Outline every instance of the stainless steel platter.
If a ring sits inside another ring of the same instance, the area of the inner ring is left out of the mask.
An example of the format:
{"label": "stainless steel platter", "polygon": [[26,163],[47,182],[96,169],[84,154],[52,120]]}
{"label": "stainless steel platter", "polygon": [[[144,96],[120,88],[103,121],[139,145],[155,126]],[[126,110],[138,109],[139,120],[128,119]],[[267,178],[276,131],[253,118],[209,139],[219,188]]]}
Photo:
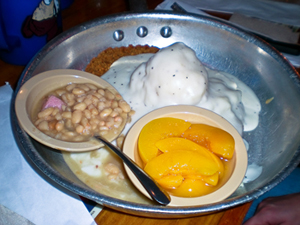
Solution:
{"label": "stainless steel platter", "polygon": [[[45,46],[32,60],[25,69],[18,84],[18,89],[26,80],[39,73],[47,70],[69,68],[73,69],[84,70],[89,61],[101,51],[109,47],[114,47],[132,45],[151,45],[159,47],[163,47],[176,42],[183,42],[195,50],[199,59],[209,67],[227,72],[236,76],[254,90],[260,100],[262,107],[259,126],[253,132],[246,132],[243,137],[249,144],[249,163],[255,163],[263,168],[261,175],[256,180],[242,185],[230,198],[218,203],[196,207],[167,207],[152,205],[137,204],[116,199],[97,193],[79,180],[71,171],[63,160],[61,152],[48,148],[31,139],[20,127],[17,121],[13,103],[11,113],[13,129],[16,139],[23,154],[30,161],[52,181],[75,193],[111,208],[121,211],[142,216],[157,217],[183,217],[199,215],[230,208],[250,201],[258,197],[272,188],[284,179],[298,164],[300,160],[300,122],[299,118],[300,106],[300,86],[299,75],[284,57],[268,44],[252,35],[221,21],[199,16],[156,11],[136,14],[126,13],[97,19],[78,26],[63,33]],[[270,97],[274,99],[269,104],[265,104]]]}

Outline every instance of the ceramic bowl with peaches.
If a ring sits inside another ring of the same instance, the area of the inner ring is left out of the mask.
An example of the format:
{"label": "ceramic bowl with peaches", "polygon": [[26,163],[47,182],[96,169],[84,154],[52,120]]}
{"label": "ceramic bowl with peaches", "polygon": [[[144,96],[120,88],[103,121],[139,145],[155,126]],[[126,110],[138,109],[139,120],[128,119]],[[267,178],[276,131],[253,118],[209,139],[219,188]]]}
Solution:
{"label": "ceramic bowl with peaches", "polygon": [[[218,202],[223,200],[230,196],[239,186],[244,178],[247,167],[247,151],[242,138],[233,126],[226,120],[220,116],[208,110],[199,107],[178,105],[165,107],[153,111],[143,117],[135,123],[129,131],[124,142],[123,151],[132,159],[162,187],[170,194],[171,198],[170,206],[192,206],[209,204]],[[134,184],[143,194],[150,198],[150,197],[143,187],[129,169],[125,166],[126,171]]]}

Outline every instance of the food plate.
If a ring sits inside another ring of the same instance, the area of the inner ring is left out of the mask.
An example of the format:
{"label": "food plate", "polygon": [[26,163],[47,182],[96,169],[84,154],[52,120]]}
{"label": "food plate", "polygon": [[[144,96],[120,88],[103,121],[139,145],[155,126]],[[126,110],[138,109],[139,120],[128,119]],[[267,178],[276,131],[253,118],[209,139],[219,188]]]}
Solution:
{"label": "food plate", "polygon": [[[243,182],[233,194],[223,201],[209,205],[186,207],[163,207],[155,205],[139,204],[109,197],[93,190],[81,181],[74,175],[66,164],[60,152],[44,146],[29,137],[19,125],[13,103],[12,106],[11,115],[14,134],[22,152],[44,173],[51,179],[71,191],[113,209],[141,216],[173,218],[194,216],[230,208],[253,200],[272,188],[284,179],[300,162],[300,123],[299,119],[300,105],[299,75],[286,59],[275,49],[263,41],[252,35],[224,22],[203,16],[168,12],[148,12],[146,13],[127,13],[105,17],[82,24],[59,35],[42,49],[33,59],[26,68],[19,82],[17,92],[25,82],[25,81],[42,72],[54,69],[71,69],[84,70],[92,58],[109,47],[118,47],[131,45],[149,45],[161,48],[176,42],[183,42],[196,51],[197,56],[203,63],[211,68],[227,72],[235,76],[242,81],[254,91],[262,105],[258,126],[253,132],[245,132],[242,136],[249,146],[248,155],[248,169],[255,168],[261,168],[261,174],[252,181]],[[142,36],[137,30],[146,29]]]}

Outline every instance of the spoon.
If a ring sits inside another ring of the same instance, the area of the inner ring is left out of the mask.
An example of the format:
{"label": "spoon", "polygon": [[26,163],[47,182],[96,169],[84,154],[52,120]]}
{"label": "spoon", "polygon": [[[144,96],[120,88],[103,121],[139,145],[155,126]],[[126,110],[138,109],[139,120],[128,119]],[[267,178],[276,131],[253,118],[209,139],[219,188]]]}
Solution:
{"label": "spoon", "polygon": [[171,199],[169,195],[165,190],[161,188],[159,184],[155,181],[146,173],[132,160],[119,149],[108,141],[102,137],[98,136],[94,136],[94,138],[95,138],[104,144],[119,156],[128,167],[132,171],[143,186],[148,193],[152,198],[153,200],[162,205],[167,205],[169,204]]}

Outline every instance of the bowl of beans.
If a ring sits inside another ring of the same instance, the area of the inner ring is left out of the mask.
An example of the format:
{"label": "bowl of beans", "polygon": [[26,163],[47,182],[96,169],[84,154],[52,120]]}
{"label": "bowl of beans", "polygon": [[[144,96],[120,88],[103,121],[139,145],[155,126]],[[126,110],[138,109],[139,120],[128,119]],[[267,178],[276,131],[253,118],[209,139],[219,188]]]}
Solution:
{"label": "bowl of beans", "polygon": [[117,91],[109,83],[98,77],[86,72],[70,69],[64,69],[60,70],[52,70],[41,73],[28,80],[18,91],[15,103],[15,108],[17,117],[22,127],[31,137],[45,145],[55,149],[69,151],[84,151],[93,150],[101,147],[104,145],[91,137],[95,135],[99,135],[110,141],[116,139],[122,131],[131,112],[131,108]]}
{"label": "bowl of beans", "polygon": [[[171,200],[169,206],[196,206],[215,203],[223,200],[232,194],[239,186],[243,180],[247,169],[248,160],[247,151],[242,138],[236,129],[225,119],[212,111],[194,106],[178,105],[160,108],[147,114],[135,123],[129,131],[124,141],[123,151],[133,160],[159,184],[170,194]],[[141,184],[125,164],[125,169],[129,177],[135,186],[145,195],[150,198],[150,197]]]}

